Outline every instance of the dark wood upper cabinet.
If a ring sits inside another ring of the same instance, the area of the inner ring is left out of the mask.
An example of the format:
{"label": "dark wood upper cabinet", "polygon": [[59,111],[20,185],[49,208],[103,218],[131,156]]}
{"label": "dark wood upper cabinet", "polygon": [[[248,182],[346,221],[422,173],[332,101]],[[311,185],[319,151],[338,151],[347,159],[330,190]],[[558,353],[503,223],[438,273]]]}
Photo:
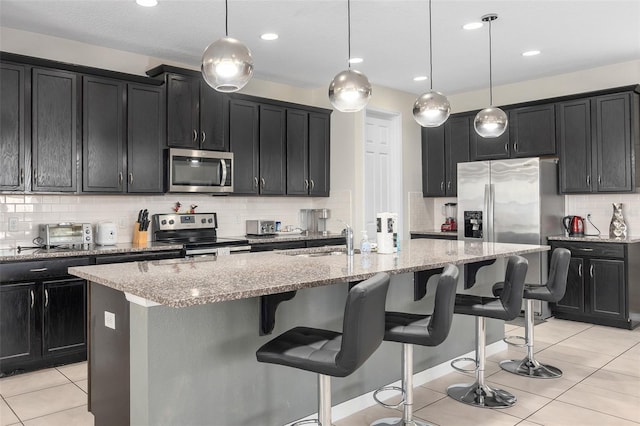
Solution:
{"label": "dark wood upper cabinet", "polygon": [[327,197],[330,195],[330,112],[323,113],[309,112],[309,195]]}
{"label": "dark wood upper cabinet", "polygon": [[517,108],[509,111],[509,127],[511,146],[511,158],[524,157],[531,157],[556,154],[555,108],[554,104],[548,104],[528,107]]}
{"label": "dark wood upper cabinet", "polygon": [[165,104],[163,88],[138,84],[128,84],[127,107],[127,193],[163,193],[163,148],[165,144]]}
{"label": "dark wood upper cabinet", "polygon": [[477,161],[501,159],[507,159],[511,157],[511,153],[509,135],[511,123],[509,123],[507,128],[503,134],[495,138],[485,138],[481,136],[475,131],[474,124],[474,115],[469,121],[469,125],[468,125],[471,137],[470,142],[470,157],[471,161]]}
{"label": "dark wood upper cabinet", "polygon": [[229,145],[225,135],[225,124],[228,119],[228,114],[225,106],[228,98],[222,93],[218,92],[207,84],[204,79],[200,78],[200,102],[199,106],[200,120],[200,148],[206,150],[229,151]]}
{"label": "dark wood upper cabinet", "polygon": [[560,190],[564,193],[582,193],[591,191],[592,147],[591,116],[591,99],[578,100],[560,103],[556,104],[556,126],[560,165]]}
{"label": "dark wood upper cabinet", "polygon": [[446,172],[445,174],[446,180],[445,188],[447,196],[457,196],[457,167],[458,163],[469,161],[470,135],[470,130],[469,123],[472,117],[463,115],[449,118],[445,124],[445,139],[446,143],[445,148]]}
{"label": "dark wood upper cabinet", "polygon": [[78,78],[76,74],[71,72],[37,68],[32,68],[32,170],[32,191],[74,192],[78,190],[77,185],[77,151],[79,129],[78,116],[78,106],[81,101],[79,97]]}
{"label": "dark wood upper cabinet", "polygon": [[286,162],[287,178],[286,191],[287,195],[308,195],[310,187],[309,178],[309,163],[310,159],[309,150],[309,113],[305,111],[299,110],[287,109],[286,134],[287,134],[286,143],[287,150],[286,157]]}
{"label": "dark wood upper cabinet", "polygon": [[259,147],[260,193],[266,195],[284,195],[286,191],[286,143],[286,111],[284,108],[275,106],[261,104],[260,108],[259,131]]}
{"label": "dark wood upper cabinet", "polygon": [[83,192],[124,192],[126,188],[125,179],[125,84],[121,81],[102,78],[85,76],[83,80],[83,98],[82,109],[83,113],[82,164],[83,175],[82,184]]}
{"label": "dark wood upper cabinet", "polygon": [[258,126],[259,106],[257,103],[249,101],[237,99],[229,99],[229,143],[231,151],[234,153],[234,167],[233,174],[234,194],[258,194],[259,188],[259,171],[258,167],[259,161],[259,130]]}
{"label": "dark wood upper cabinet", "polygon": [[0,63],[0,190],[16,190],[20,191],[25,189],[26,170],[25,157],[26,136],[25,131],[26,110],[25,101],[25,70],[23,66]]}

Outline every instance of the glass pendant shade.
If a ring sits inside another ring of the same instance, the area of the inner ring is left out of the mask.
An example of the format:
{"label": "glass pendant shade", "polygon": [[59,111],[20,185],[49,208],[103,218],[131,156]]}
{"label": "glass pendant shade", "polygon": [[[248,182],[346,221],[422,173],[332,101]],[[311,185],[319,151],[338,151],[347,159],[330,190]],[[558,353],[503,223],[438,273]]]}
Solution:
{"label": "glass pendant shade", "polygon": [[474,121],[474,128],[479,135],[485,138],[496,138],[502,135],[506,130],[508,123],[508,118],[506,113],[499,108],[493,107],[489,107],[478,112]]}
{"label": "glass pendant shade", "polygon": [[419,96],[416,100],[413,107],[413,115],[416,122],[424,127],[437,127],[443,124],[448,118],[450,114],[450,104],[446,96],[438,92],[430,91]]}
{"label": "glass pendant shade", "polygon": [[370,99],[372,91],[372,87],[367,77],[362,73],[356,70],[348,69],[337,74],[330,84],[328,92],[330,101],[333,106],[340,111],[345,112],[356,112],[361,110],[366,106]]}
{"label": "glass pendant shade", "polygon": [[217,91],[222,92],[235,92],[243,88],[251,78],[253,74],[253,60],[250,50],[242,43],[236,39],[229,37],[224,37],[210,44],[204,52],[202,58],[202,74],[206,82]]}

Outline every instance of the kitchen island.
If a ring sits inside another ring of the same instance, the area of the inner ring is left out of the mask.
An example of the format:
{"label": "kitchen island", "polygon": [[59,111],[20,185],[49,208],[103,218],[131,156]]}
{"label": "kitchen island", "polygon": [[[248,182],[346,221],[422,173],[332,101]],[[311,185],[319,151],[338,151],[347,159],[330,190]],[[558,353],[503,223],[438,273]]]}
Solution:
{"label": "kitchen island", "polygon": [[[69,273],[90,280],[90,332],[89,377],[90,409],[95,416],[97,426],[109,424],[154,424],[209,425],[284,424],[308,415],[317,409],[314,374],[256,363],[254,351],[271,337],[258,334],[260,296],[297,291],[296,297],[279,308],[274,333],[299,325],[340,330],[348,282],[360,281],[383,271],[393,274],[387,302],[387,309],[422,312],[432,308],[432,293],[422,302],[413,302],[413,272],[438,268],[450,263],[464,264],[548,250],[548,246],[464,242],[440,240],[412,240],[406,242],[398,254],[343,255],[312,256],[321,248],[276,253],[270,252],[217,257],[213,260],[181,259],[69,268]],[[348,378],[334,380],[333,393],[334,404],[349,400],[399,379],[398,346],[384,343],[364,366]],[[438,349],[416,348],[415,363],[418,372],[470,351],[474,347],[472,319],[456,316],[448,339]],[[488,342],[497,341],[503,334],[499,321],[489,325]]]}

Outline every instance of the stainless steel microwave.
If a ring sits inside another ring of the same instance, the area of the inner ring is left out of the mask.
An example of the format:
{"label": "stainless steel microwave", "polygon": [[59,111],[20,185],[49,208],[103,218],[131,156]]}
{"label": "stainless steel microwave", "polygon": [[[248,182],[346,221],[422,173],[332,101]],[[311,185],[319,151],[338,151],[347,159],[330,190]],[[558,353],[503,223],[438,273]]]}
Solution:
{"label": "stainless steel microwave", "polygon": [[212,151],[182,149],[170,148],[168,152],[167,179],[168,183],[168,192],[227,193],[233,192],[233,153]]}

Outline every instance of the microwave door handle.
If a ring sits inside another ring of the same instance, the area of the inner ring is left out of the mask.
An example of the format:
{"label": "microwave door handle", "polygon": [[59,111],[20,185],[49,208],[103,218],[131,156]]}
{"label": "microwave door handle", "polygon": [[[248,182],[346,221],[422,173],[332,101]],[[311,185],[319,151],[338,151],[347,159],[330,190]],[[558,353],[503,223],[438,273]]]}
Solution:
{"label": "microwave door handle", "polygon": [[221,185],[219,186],[225,186],[227,175],[227,170],[226,163],[225,159],[220,159],[220,161],[222,166]]}

